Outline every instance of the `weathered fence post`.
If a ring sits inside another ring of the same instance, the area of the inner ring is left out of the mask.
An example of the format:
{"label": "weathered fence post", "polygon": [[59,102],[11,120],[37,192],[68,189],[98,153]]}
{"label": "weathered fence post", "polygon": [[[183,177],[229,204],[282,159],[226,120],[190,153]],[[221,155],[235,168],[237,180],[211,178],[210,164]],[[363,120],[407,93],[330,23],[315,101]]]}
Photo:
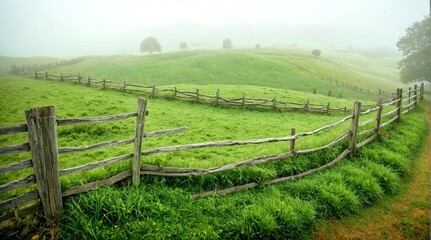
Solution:
{"label": "weathered fence post", "polygon": [[156,85],[153,85],[152,88],[151,97],[154,98],[155,97],[155,93]]}
{"label": "weathered fence post", "polygon": [[416,109],[417,105],[417,98],[418,100],[417,95],[417,85],[414,85],[414,105]]}
{"label": "weathered fence post", "polygon": [[242,108],[244,108],[245,104],[245,92],[243,92],[242,101]]}
{"label": "weathered fence post", "polygon": [[45,72],[45,79],[48,80],[48,72]]}
{"label": "weathered fence post", "polygon": [[381,117],[383,108],[382,103],[383,101],[382,96],[379,96],[378,104],[378,108],[376,114],[376,119],[375,134],[378,135],[379,133],[379,131],[381,123]]}
{"label": "weathered fence post", "polygon": [[219,99],[220,91],[221,90],[217,89],[216,94],[216,105],[220,104],[219,103]]}
{"label": "weathered fence post", "polygon": [[81,84],[82,78],[79,73],[78,75],[78,84]]}
{"label": "weathered fence post", "polygon": [[26,118],[28,129],[28,134],[33,166],[36,179],[38,192],[44,215],[48,221],[48,225],[58,222],[63,212],[63,208],[59,172],[59,166],[57,142],[56,121],[55,108],[52,106],[44,106],[46,107],[33,108],[25,111]]}
{"label": "weathered fence post", "polygon": [[103,89],[107,88],[106,87],[106,81],[107,80],[103,79]]}
{"label": "weathered fence post", "polygon": [[276,101],[277,103],[276,95],[273,99],[273,101],[272,108],[275,109],[276,107]]}
{"label": "weathered fence post", "polygon": [[61,79],[62,82],[64,80],[64,76],[62,72],[60,77]]}
{"label": "weathered fence post", "polygon": [[330,112],[330,102],[328,102],[326,112],[328,115]]}
{"label": "weathered fence post", "polygon": [[398,98],[397,105],[396,105],[398,109],[397,112],[397,122],[400,122],[402,106],[402,96],[403,90],[404,89],[401,88],[397,89],[397,93],[398,97],[396,98]]}
{"label": "weathered fence post", "polygon": [[35,78],[37,79],[38,77],[38,75],[36,71],[34,71]]}
{"label": "weathered fence post", "polygon": [[142,141],[144,133],[144,129],[146,110],[147,100],[140,98],[138,98],[137,114],[136,123],[135,137],[133,157],[132,168],[132,182],[134,186],[138,186],[140,182],[140,175],[141,159]]}
{"label": "weathered fence post", "polygon": [[408,103],[409,105],[411,101],[410,96],[411,98],[411,87],[409,87],[408,90]]}
{"label": "weathered fence post", "polygon": [[[290,150],[292,153],[293,156],[295,153],[295,139],[292,139],[290,142]],[[294,136],[296,134],[296,130],[295,128],[291,128],[291,136]]]}
{"label": "weathered fence post", "polygon": [[175,85],[174,90],[174,98],[178,97],[177,96],[177,88]]}
{"label": "weathered fence post", "polygon": [[200,89],[196,88],[196,102],[199,102],[199,90]]}
{"label": "weathered fence post", "polygon": [[361,102],[356,101],[352,112],[353,116],[350,129],[350,136],[349,147],[351,156],[353,153],[354,155],[354,153],[356,149],[357,138],[357,134],[359,119],[361,112]]}
{"label": "weathered fence post", "polygon": [[91,86],[91,77],[89,76],[87,80],[88,80],[88,86]]}
{"label": "weathered fence post", "polygon": [[122,88],[123,92],[126,92],[126,83],[127,82],[123,81],[123,90]]}
{"label": "weathered fence post", "polygon": [[304,111],[307,112],[309,111],[309,99],[307,99],[307,101],[304,106]]}

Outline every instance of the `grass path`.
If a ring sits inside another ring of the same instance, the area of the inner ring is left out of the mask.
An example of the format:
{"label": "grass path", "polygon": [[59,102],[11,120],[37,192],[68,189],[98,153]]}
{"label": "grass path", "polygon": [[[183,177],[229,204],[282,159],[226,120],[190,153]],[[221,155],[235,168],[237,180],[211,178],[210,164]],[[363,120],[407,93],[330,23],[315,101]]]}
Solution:
{"label": "grass path", "polygon": [[[430,133],[421,159],[413,167],[411,175],[398,193],[392,196],[386,197],[374,206],[365,210],[359,214],[346,218],[338,220],[328,220],[323,222],[317,226],[313,233],[312,239],[430,239],[430,221],[431,193],[430,189],[431,161],[431,133]],[[429,122],[431,123],[431,112],[429,107],[427,113]]]}

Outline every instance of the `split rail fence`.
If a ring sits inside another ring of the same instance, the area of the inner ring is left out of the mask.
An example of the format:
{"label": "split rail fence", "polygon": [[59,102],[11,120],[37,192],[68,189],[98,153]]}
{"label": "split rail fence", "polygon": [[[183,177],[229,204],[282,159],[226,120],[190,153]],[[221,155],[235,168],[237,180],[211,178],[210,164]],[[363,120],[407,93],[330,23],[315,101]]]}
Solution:
{"label": "split rail fence", "polygon": [[[82,56],[74,58],[69,60],[65,60],[53,62],[46,64],[25,64],[17,65],[15,64],[11,65],[11,72],[18,74],[22,74],[31,73],[32,71],[36,71],[45,70],[53,67],[78,63],[85,60],[94,59],[109,59],[131,57],[135,57],[135,55],[104,55],[100,56]],[[319,78],[323,81],[345,88],[362,93],[371,94],[375,95],[376,97],[381,96],[385,98],[393,98],[397,95],[394,93],[386,93],[380,90],[376,91],[361,87],[354,84],[345,82],[341,80],[336,79],[330,76],[325,76],[321,74],[311,71],[307,71],[311,74]],[[211,53],[213,54],[218,53],[223,54],[227,52],[231,53],[234,52],[251,52],[256,53],[261,52],[277,52],[294,54],[298,54],[304,56],[305,52],[301,51],[297,51],[292,49],[276,48],[263,48],[259,49],[251,48],[244,48],[240,49],[231,49],[228,51],[220,49],[215,50],[205,50],[203,49],[195,51]],[[329,90],[328,95],[331,96],[332,92],[331,94]],[[317,90],[313,89],[314,94]]]}
{"label": "split rail fence", "polygon": [[[0,185],[0,193],[36,184],[38,189],[0,202],[1,220],[5,220],[13,216],[21,218],[27,215],[33,214],[41,209],[49,224],[56,223],[63,213],[63,198],[76,194],[89,191],[99,186],[112,184],[130,177],[134,185],[140,184],[140,175],[151,175],[179,177],[211,174],[280,160],[327,149],[348,140],[348,147],[335,159],[317,168],[296,175],[288,176],[259,183],[255,182],[227,189],[196,194],[192,198],[196,198],[216,194],[221,195],[263,185],[267,185],[286,181],[309,175],[331,166],[356,150],[370,142],[378,136],[380,129],[395,121],[400,121],[401,116],[416,108],[418,103],[423,100],[423,91],[416,88],[404,93],[398,88],[396,100],[386,103],[379,102],[378,106],[362,112],[361,102],[355,102],[352,113],[348,116],[338,121],[309,132],[296,133],[295,129],[291,129],[291,135],[283,137],[269,138],[235,141],[229,140],[163,147],[142,151],[142,139],[185,131],[187,127],[151,132],[144,132],[145,118],[147,114],[147,101],[139,98],[136,112],[111,116],[57,119],[54,106],[34,108],[25,111],[26,124],[4,127],[0,127],[0,135],[13,134],[27,132],[29,141],[21,144],[0,147],[0,156],[31,151],[31,159],[26,160],[0,166],[0,176],[9,172],[13,172],[28,168],[34,168],[34,173],[27,177]],[[262,156],[208,169],[196,168],[163,167],[154,165],[142,164],[141,157],[157,154],[175,152],[193,149],[197,149],[241,145],[259,144],[290,141],[290,151],[281,154],[270,156]],[[58,148],[57,139],[57,126],[86,123],[95,123],[126,119],[127,118],[136,118],[135,137],[131,139],[110,141],[87,146]],[[59,155],[64,154],[91,150],[131,143],[135,145],[132,153],[80,166],[64,169],[59,169]],[[65,189],[61,189],[60,181],[62,176],[106,166],[127,160],[132,158],[131,169],[105,179],[72,187]],[[345,132],[326,145],[310,149],[297,149],[294,141],[336,127],[347,121],[351,121],[349,130]],[[375,116],[360,123],[360,118],[375,112]],[[395,106],[395,109],[385,109],[389,106]]]}
{"label": "split rail fence", "polygon": [[[237,107],[248,108],[257,107],[271,109],[276,109],[284,111],[298,111],[320,113],[340,112],[346,114],[352,110],[347,107],[332,107],[330,102],[324,104],[312,103],[308,100],[302,103],[296,102],[291,102],[279,100],[275,97],[271,99],[255,98],[246,96],[246,92],[243,92],[242,96],[237,98],[232,98],[222,97],[219,88],[214,95],[203,94],[199,89],[195,89],[195,91],[180,90],[176,87],[170,88],[157,88],[156,85],[146,85],[134,84],[104,79],[97,79],[90,77],[85,78],[79,75],[66,75],[62,74],[58,75],[49,75],[48,72],[41,73],[35,71],[34,75],[36,79],[56,80],[65,81],[75,81],[79,84],[85,84],[90,87],[91,86],[99,87],[103,89],[110,89],[128,92],[142,93],[150,97],[156,97],[156,95],[172,98],[184,99],[195,102]],[[376,107],[378,103],[371,105],[363,105],[362,109],[368,109]],[[388,101],[391,101],[396,98],[392,98]],[[423,83],[420,88],[423,89]]]}

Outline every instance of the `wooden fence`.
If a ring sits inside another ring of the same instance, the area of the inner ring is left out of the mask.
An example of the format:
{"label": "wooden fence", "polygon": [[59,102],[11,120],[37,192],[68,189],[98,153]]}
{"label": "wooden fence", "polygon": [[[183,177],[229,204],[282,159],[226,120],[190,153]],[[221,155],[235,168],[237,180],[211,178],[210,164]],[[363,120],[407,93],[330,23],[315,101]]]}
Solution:
{"label": "wooden fence", "polygon": [[90,55],[86,56],[82,56],[70,59],[71,60],[63,60],[49,63],[45,64],[15,64],[11,65],[10,70],[12,73],[20,75],[26,74],[30,74],[35,71],[38,70],[44,70],[55,67],[75,64],[81,62],[85,60],[98,59],[112,59],[123,58],[134,57],[134,55],[99,55],[95,56]]}
{"label": "wooden fence", "polygon": [[[43,214],[49,224],[57,221],[63,212],[63,198],[79,193],[86,192],[103,185],[108,185],[132,177],[133,185],[138,185],[140,181],[140,175],[152,175],[180,177],[212,174],[239,168],[281,160],[299,155],[320,151],[348,141],[348,147],[335,159],[319,167],[299,174],[266,181],[261,183],[255,182],[227,189],[196,194],[192,198],[196,198],[216,194],[225,194],[259,186],[272,184],[286,181],[309,175],[331,166],[356,150],[370,142],[378,136],[380,129],[395,121],[400,121],[401,115],[407,113],[417,107],[417,103],[424,98],[416,86],[414,89],[403,93],[402,89],[398,89],[396,99],[387,103],[380,101],[377,107],[363,111],[360,101],[355,103],[351,114],[338,121],[308,132],[296,133],[295,129],[291,129],[291,135],[283,137],[269,138],[235,141],[229,140],[162,147],[141,151],[142,139],[185,131],[186,127],[152,132],[144,132],[145,118],[148,112],[146,108],[146,100],[138,99],[138,106],[136,112],[111,116],[80,118],[57,119],[54,107],[50,106],[30,109],[25,112],[27,123],[18,125],[0,128],[0,135],[28,132],[29,142],[15,145],[0,147],[0,155],[7,155],[31,151],[31,159],[0,166],[0,175],[28,168],[33,168],[35,172],[28,177],[0,185],[0,193],[27,186],[36,183],[38,189],[0,202],[0,209],[2,213],[0,220],[11,218],[11,213],[5,213],[9,209],[15,209],[12,215],[19,219],[42,208]],[[198,168],[163,167],[154,165],[142,164],[141,157],[150,155],[196,149],[241,145],[259,144],[290,141],[290,151],[272,156],[262,156],[208,169]],[[57,141],[57,126],[85,123],[92,123],[112,121],[136,117],[135,137],[131,139],[110,141],[87,146],[58,148]],[[134,143],[134,152],[93,163],[65,169],[60,169],[58,159],[60,154],[64,154]],[[133,159],[130,170],[111,176],[106,179],[64,189],[60,189],[60,177],[70,174],[106,166],[123,161],[129,159]],[[349,120],[351,121],[349,130],[340,135],[328,144],[310,149],[297,149],[294,144],[298,139],[313,135],[326,130],[334,128]],[[361,118],[375,112],[376,116],[361,122]],[[387,106],[395,106],[393,110],[388,109],[384,110]],[[27,202],[33,202],[24,206]]]}
{"label": "wooden fence", "polygon": [[[233,98],[222,97],[219,88],[214,95],[203,94],[198,88],[193,91],[187,90],[181,90],[176,87],[170,88],[159,88],[154,85],[147,85],[135,84],[105,79],[98,79],[91,77],[83,77],[78,74],[76,75],[66,75],[62,74],[58,75],[49,75],[48,72],[41,73],[35,71],[33,76],[37,79],[68,81],[75,81],[79,84],[84,84],[88,86],[92,86],[99,87],[103,89],[110,89],[128,92],[142,93],[150,97],[163,96],[163,97],[183,99],[195,102],[219,105],[240,107],[245,108],[257,107],[269,109],[276,109],[284,111],[298,111],[318,113],[322,113],[341,112],[346,114],[352,110],[347,107],[332,107],[330,101],[324,104],[316,103],[312,103],[308,100],[305,102],[292,102],[279,100],[275,97],[271,99],[248,97],[244,91],[241,97]],[[367,109],[376,107],[378,103],[371,105],[363,105],[362,108]],[[392,98],[388,101],[391,101],[396,98]]]}
{"label": "wooden fence", "polygon": [[[102,56],[84,56],[78,57],[68,60],[58,61],[47,64],[27,64],[19,65],[13,64],[11,67],[11,72],[18,74],[23,74],[30,73],[37,70],[45,70],[53,67],[78,63],[85,60],[94,59],[111,59],[116,58],[135,57],[135,55],[106,55]],[[396,97],[396,93],[387,93],[383,91],[379,90],[377,91],[366,88],[362,88],[354,84],[345,82],[341,80],[336,79],[330,76],[315,72],[302,68],[302,70],[306,71],[311,74],[323,81],[345,88],[362,93],[369,94],[376,96],[376,98],[379,96],[383,96],[384,99],[392,99]],[[262,52],[277,52],[293,54],[304,56],[305,52],[303,51],[297,51],[292,49],[278,48],[262,48],[258,50],[254,48],[242,48],[240,49],[231,49],[227,51],[221,49],[205,50],[201,49],[196,51],[209,53],[214,54],[223,54],[227,52],[236,52],[240,53],[244,52],[248,53],[251,52],[255,53]],[[330,90],[327,94],[332,97],[332,92]],[[317,89],[313,89],[313,93],[316,93]]]}

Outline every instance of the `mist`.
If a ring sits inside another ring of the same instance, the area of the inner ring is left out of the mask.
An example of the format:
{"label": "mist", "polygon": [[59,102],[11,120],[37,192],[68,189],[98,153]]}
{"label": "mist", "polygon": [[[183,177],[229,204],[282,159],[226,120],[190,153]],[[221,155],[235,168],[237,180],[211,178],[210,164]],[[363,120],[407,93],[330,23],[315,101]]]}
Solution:
{"label": "mist", "polygon": [[225,1],[200,1],[194,0],[172,1],[139,1],[135,0],[115,1],[89,1],[79,0],[75,1],[35,0],[2,0],[0,4],[0,28],[2,35],[0,39],[0,55],[21,57],[36,56],[74,57],[84,55],[115,54],[139,54],[139,43],[148,36],[155,36],[160,43],[163,52],[177,50],[180,41],[186,41],[191,49],[204,48],[220,49],[224,38],[231,38],[234,48],[252,48],[257,42],[263,47],[286,47],[291,46],[328,49],[367,48],[381,48],[396,49],[395,43],[409,25],[428,14],[428,1],[410,0],[383,0],[379,1],[367,0],[330,0],[324,1],[314,0],[290,1],[269,0],[264,2],[253,0]]}

